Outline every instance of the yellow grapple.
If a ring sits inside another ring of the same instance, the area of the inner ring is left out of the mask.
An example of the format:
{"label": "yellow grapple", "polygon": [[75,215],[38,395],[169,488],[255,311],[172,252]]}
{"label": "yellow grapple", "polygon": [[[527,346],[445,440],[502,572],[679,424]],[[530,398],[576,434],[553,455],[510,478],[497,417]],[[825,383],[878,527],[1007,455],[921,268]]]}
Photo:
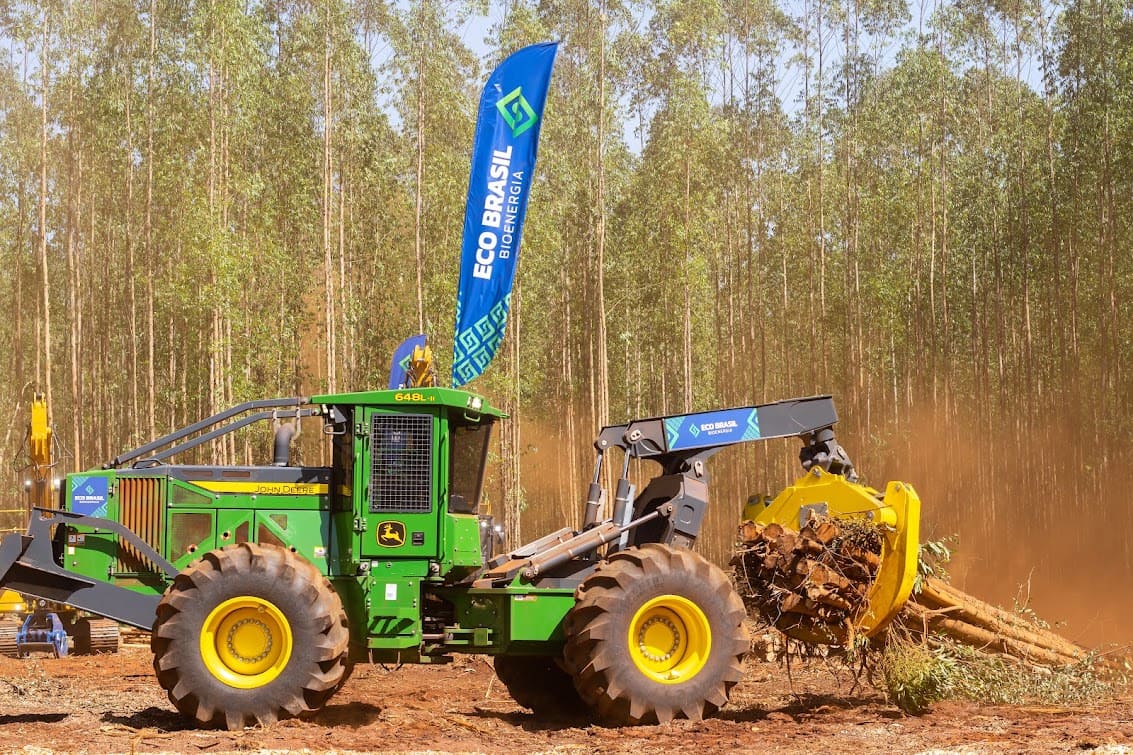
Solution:
{"label": "yellow grapple", "polygon": [[[775,523],[798,531],[812,514],[837,519],[856,519],[879,525],[882,536],[882,547],[877,575],[868,596],[869,608],[857,630],[870,637],[881,631],[900,611],[911,593],[916,575],[919,541],[920,498],[910,484],[897,481],[889,482],[883,493],[865,485],[849,481],[844,477],[815,467],[768,503],[758,499],[749,502],[744,508],[744,518],[763,524]],[[831,637],[815,635],[802,629],[793,629],[788,634],[808,642],[829,642]]]}

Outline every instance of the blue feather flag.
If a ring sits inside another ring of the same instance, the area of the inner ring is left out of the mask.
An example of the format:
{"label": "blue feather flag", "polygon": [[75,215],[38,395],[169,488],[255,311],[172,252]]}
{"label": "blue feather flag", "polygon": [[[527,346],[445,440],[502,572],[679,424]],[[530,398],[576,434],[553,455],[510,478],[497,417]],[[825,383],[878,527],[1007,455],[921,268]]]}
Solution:
{"label": "blue feather flag", "polygon": [[460,280],[457,299],[452,384],[456,388],[481,375],[495,355],[504,337],[529,191],[532,184],[543,111],[558,43],[550,42],[524,47],[506,58],[489,77],[482,92],[475,134],[463,236]]}

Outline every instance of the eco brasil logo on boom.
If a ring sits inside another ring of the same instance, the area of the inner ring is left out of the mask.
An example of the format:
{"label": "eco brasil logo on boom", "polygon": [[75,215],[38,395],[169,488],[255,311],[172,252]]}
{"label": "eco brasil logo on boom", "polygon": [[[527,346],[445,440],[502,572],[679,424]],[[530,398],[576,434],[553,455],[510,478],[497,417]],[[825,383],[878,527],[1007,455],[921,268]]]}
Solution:
{"label": "eco brasil logo on boom", "polygon": [[497,103],[497,108],[512,132],[512,137],[516,138],[534,126],[538,119],[537,114],[522,94],[522,87],[517,87]]}

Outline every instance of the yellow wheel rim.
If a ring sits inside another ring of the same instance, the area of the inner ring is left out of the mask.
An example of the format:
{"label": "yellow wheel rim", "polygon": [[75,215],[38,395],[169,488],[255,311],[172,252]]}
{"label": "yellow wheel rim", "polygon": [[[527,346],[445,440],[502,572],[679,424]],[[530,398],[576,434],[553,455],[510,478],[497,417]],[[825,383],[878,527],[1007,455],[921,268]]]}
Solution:
{"label": "yellow wheel rim", "polygon": [[257,597],[242,596],[222,602],[206,617],[200,638],[200,650],[206,667],[213,676],[230,686],[242,689],[249,689],[264,686],[279,676],[289,661],[293,645],[293,638],[289,623],[281,611],[271,602]]}
{"label": "yellow wheel rim", "polygon": [[637,669],[650,679],[665,684],[678,684],[688,681],[704,668],[711,650],[711,628],[703,611],[692,601],[677,595],[661,595],[647,602],[635,613],[629,627],[628,639],[631,658]]}

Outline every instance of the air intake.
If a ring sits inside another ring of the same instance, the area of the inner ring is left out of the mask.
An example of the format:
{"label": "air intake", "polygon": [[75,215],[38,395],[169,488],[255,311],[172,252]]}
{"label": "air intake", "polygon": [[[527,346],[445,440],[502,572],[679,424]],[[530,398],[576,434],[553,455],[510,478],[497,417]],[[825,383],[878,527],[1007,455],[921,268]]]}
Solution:
{"label": "air intake", "polygon": [[[120,509],[119,521],[127,528],[132,531],[159,553],[163,553],[165,500],[164,478],[120,477],[118,481]],[[157,570],[131,545],[120,538],[119,543],[117,568],[119,573],[130,573],[153,572]]]}

